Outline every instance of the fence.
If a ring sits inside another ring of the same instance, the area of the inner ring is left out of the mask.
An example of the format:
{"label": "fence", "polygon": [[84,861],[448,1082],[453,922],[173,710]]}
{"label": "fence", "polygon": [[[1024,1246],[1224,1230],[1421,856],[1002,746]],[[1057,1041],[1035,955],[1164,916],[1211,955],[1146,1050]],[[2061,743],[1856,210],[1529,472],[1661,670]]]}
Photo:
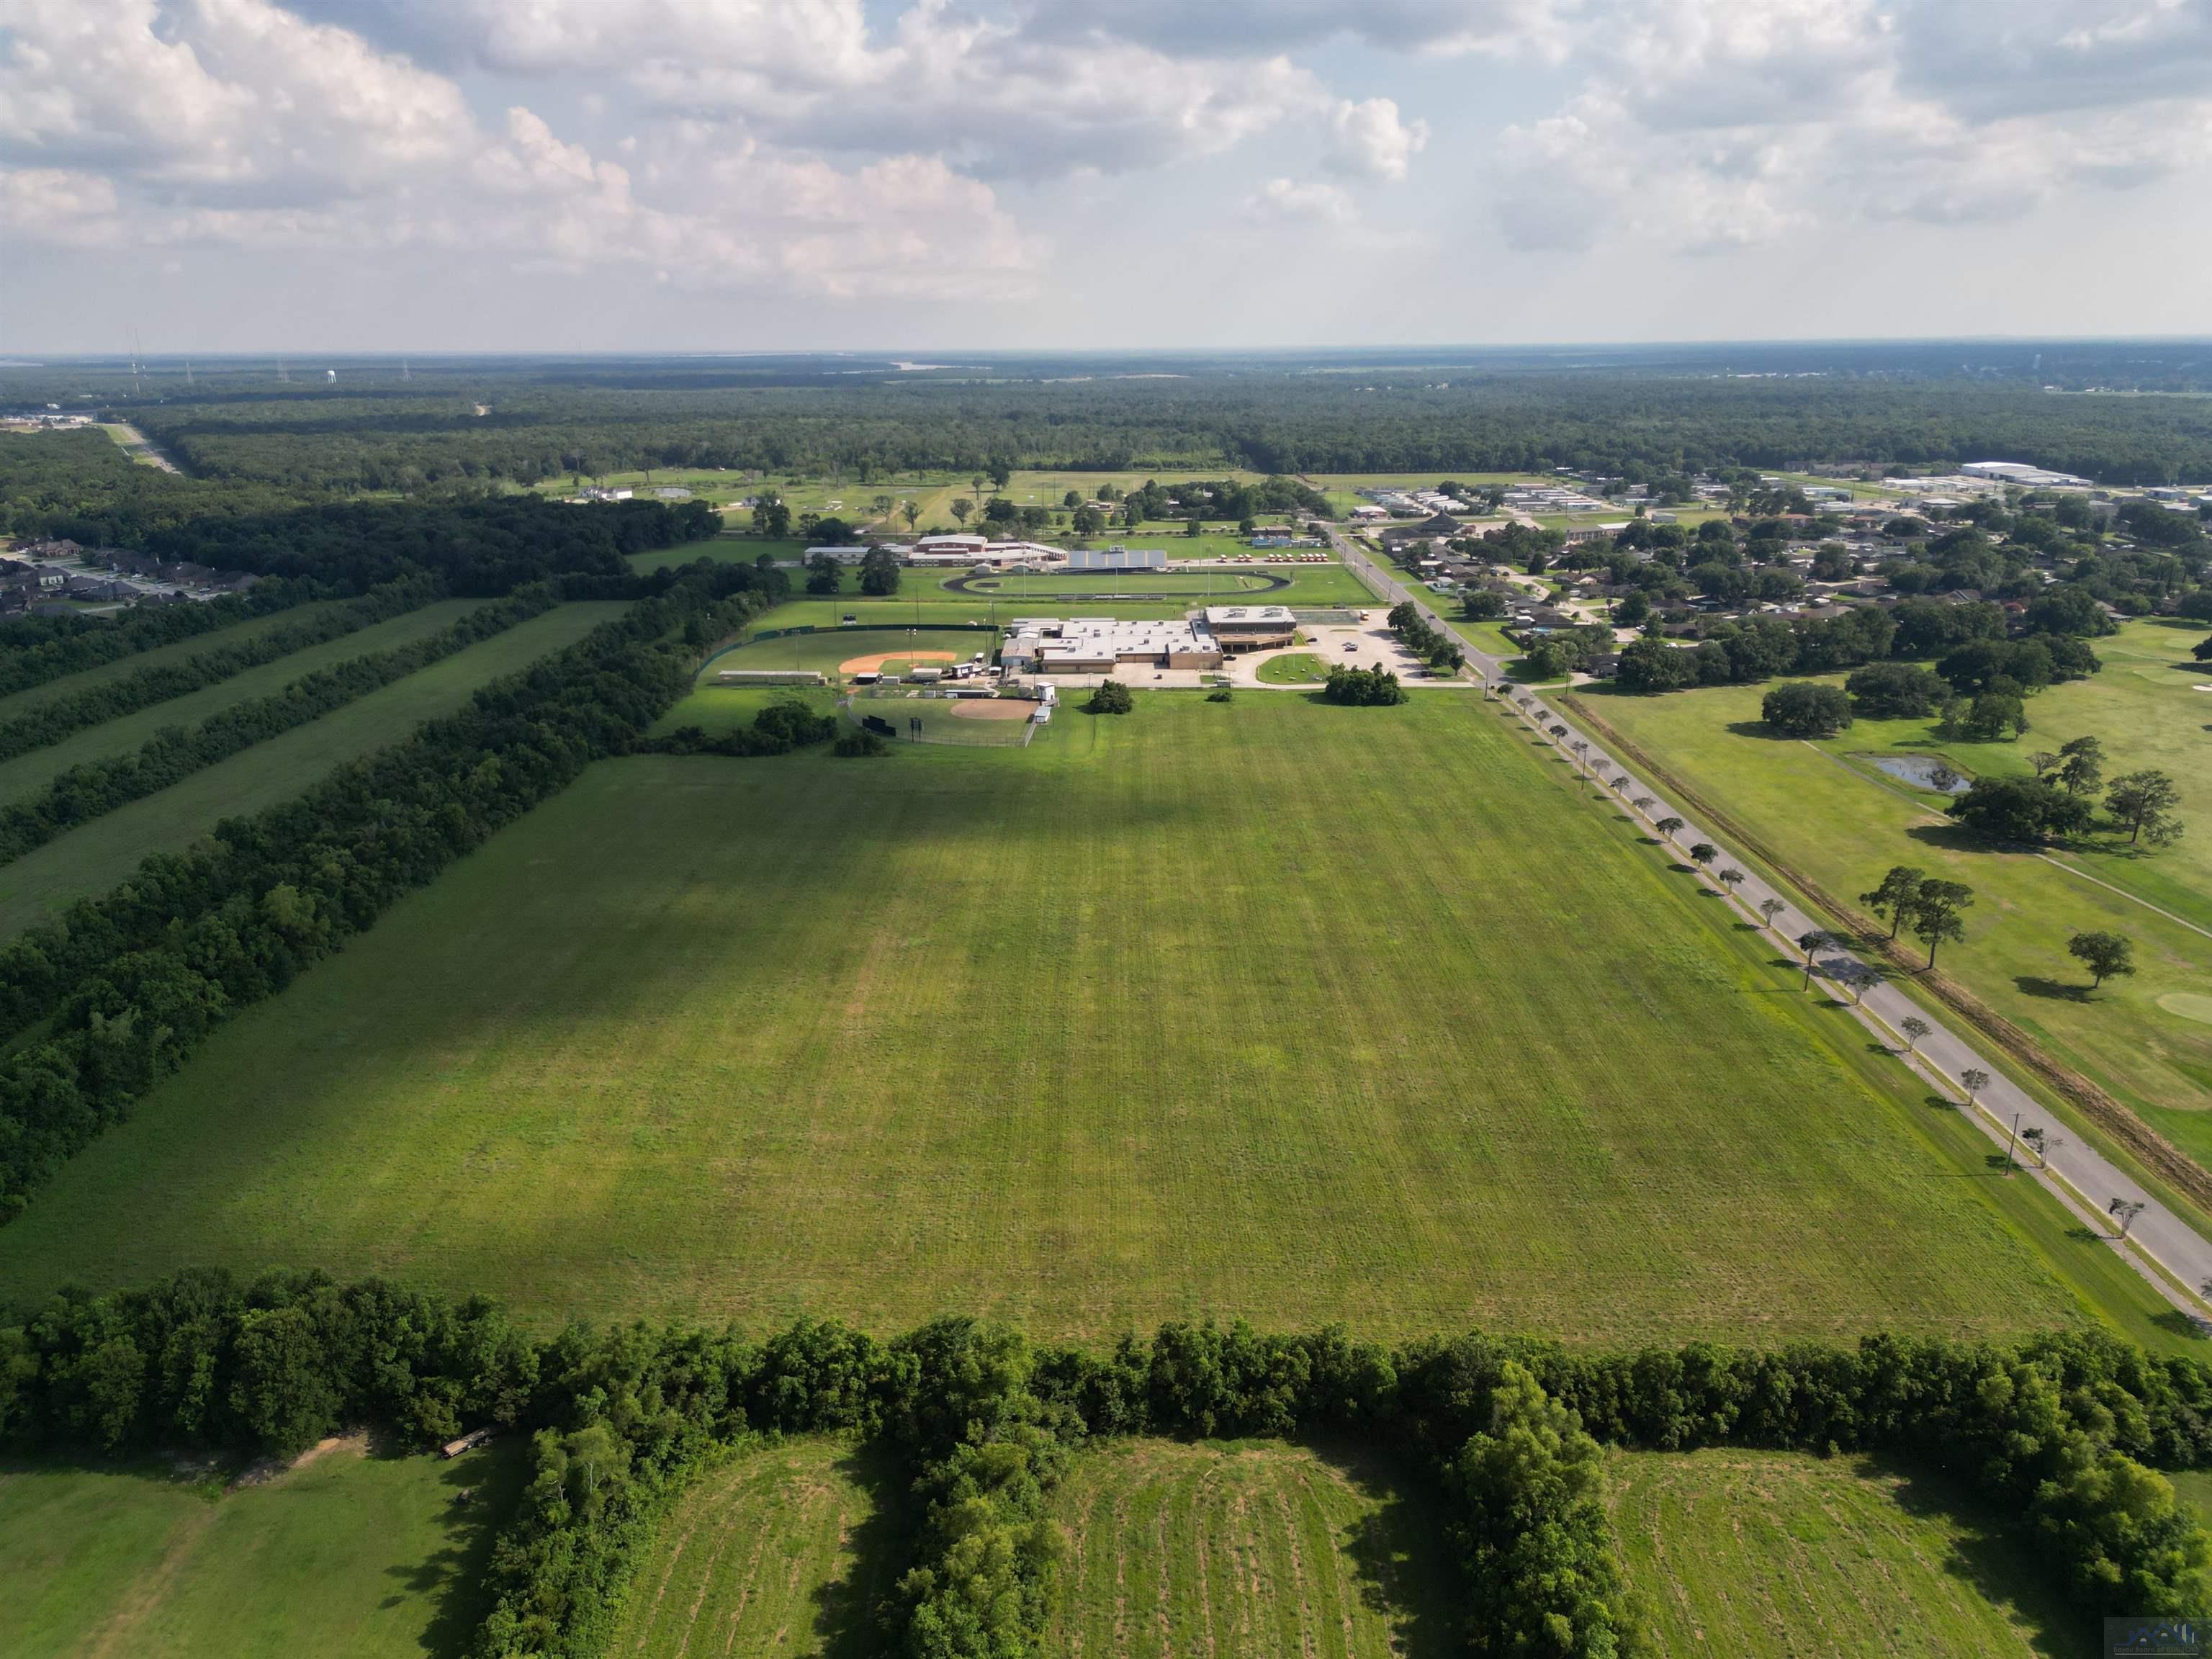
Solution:
{"label": "fence", "polygon": [[[977,747],[1028,747],[1038,727],[1030,716],[1037,705],[1024,699],[959,699],[943,693],[909,693],[900,690],[859,689],[842,698],[839,706],[848,719],[891,740]],[[964,704],[971,708],[988,702],[996,712],[1010,706],[1021,711],[1018,718],[988,718],[954,712]]]}

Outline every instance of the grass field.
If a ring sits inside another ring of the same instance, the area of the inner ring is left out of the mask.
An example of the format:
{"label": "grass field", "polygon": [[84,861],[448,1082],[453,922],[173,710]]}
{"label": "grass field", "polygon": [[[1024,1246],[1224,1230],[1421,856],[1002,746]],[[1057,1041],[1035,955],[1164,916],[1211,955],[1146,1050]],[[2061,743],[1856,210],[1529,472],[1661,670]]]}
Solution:
{"label": "grass field", "polygon": [[[2212,1023],[2192,1016],[2212,976],[2212,938],[2159,914],[2159,909],[2212,929],[2212,768],[2205,765],[2203,726],[2212,697],[2190,689],[2202,676],[2174,667],[2192,635],[2161,623],[2136,623],[2095,646],[2107,665],[2092,682],[2050,688],[2031,702],[2032,732],[2019,744],[1936,744],[1928,721],[1860,722],[1835,739],[1814,744],[1771,738],[1759,722],[1759,687],[1719,688],[1653,699],[1587,690],[1589,706],[1827,890],[1847,898],[1869,889],[1892,864],[1911,864],[1968,883],[1980,896],[1966,917],[1967,939],[1942,954],[1946,970],[2069,1062],[2120,1096],[2202,1161],[2212,1163]],[[1861,757],[1904,749],[1948,754],[1967,775],[2026,772],[2027,752],[2087,732],[2100,736],[2108,753],[2107,776],[2139,766],[2161,766],[2180,783],[2191,831],[2176,847],[2145,855],[2115,850],[2057,854],[2067,868],[2030,853],[1994,851],[1964,838],[1942,811],[1937,799],[1875,773]],[[2087,976],[2064,951],[2072,932],[2086,929],[2119,931],[2136,941],[2138,973],[2088,994]]]}
{"label": "grass field", "polygon": [[803,1439],[736,1454],[699,1476],[684,1493],[641,1561],[608,1654],[675,1659],[691,1654],[744,1659],[873,1658],[881,1644],[870,1617],[897,1553],[883,1546],[887,1520],[879,1516],[863,1456],[838,1442]]}
{"label": "grass field", "polygon": [[1987,1511],[1939,1476],[1917,1470],[1904,1476],[1871,1461],[1727,1449],[1683,1454],[1612,1452],[1607,1468],[1610,1498],[1632,1586],[1643,1595],[1662,1654],[1742,1656],[1744,1659],[1947,1659],[1955,1655],[2068,1659],[2095,1650],[2096,1632],[2067,1608],[2063,1594],[2038,1571],[2024,1540],[2007,1534]]}
{"label": "grass field", "polygon": [[150,853],[181,848],[222,821],[292,798],[333,767],[403,738],[424,720],[454,710],[485,683],[572,642],[623,608],[617,603],[564,605],[368,695],[312,723],[259,743],[161,792],[91,821],[0,869],[0,938],[13,934],[83,895],[100,892],[126,878]]}
{"label": "grass field", "polygon": [[[356,1441],[342,1443],[264,1483],[230,1490],[155,1469],[126,1473],[0,1463],[0,1650],[16,1659],[99,1655],[100,1659],[292,1659],[306,1655],[399,1659],[460,1653],[483,1610],[477,1597],[494,1529],[507,1508],[522,1467],[520,1441],[448,1462],[432,1457],[368,1455]],[[453,1501],[464,1486],[478,1493],[466,1507]]]}
{"label": "grass field", "polygon": [[1504,1325],[1596,1344],[1688,1335],[1763,1341],[1890,1326],[1960,1334],[2068,1323],[2097,1301],[2151,1341],[2147,1291],[2026,1183],[1992,1179],[1979,1137],[1953,1112],[1932,1110],[1845,1015],[1796,994],[1796,976],[1572,787],[1491,705],[1440,694],[1395,710],[1338,710],[1293,694],[1212,705],[1197,695],[1149,694],[1124,720],[1065,715],[1024,751],[902,749],[888,760],[638,758],[601,764],[278,998],[248,1011],[58,1178],[0,1238],[0,1276],[32,1297],[62,1283],[138,1283],[182,1261],[371,1271],[501,1296],[532,1316],[672,1314],[760,1322],[810,1311],[895,1329],[950,1309],[1018,1318],[1042,1335],[1095,1337],[1209,1310],[1283,1328],[1341,1318],[1375,1334]]}
{"label": "grass field", "polygon": [[191,726],[241,702],[275,693],[307,674],[374,653],[409,645],[438,632],[479,606],[481,600],[453,600],[431,605],[335,641],[300,651],[197,691],[85,729],[58,743],[0,763],[0,804],[16,801],[46,788],[57,775],[74,766],[135,751],[160,729],[174,726]]}
{"label": "grass field", "polygon": [[[996,653],[997,636],[987,629],[917,632],[901,627],[842,628],[834,623],[811,634],[788,635],[742,644],[714,656],[703,672],[702,682],[711,682],[715,673],[724,670],[814,671],[835,676],[844,661],[888,655],[898,660],[910,653],[941,652],[952,653],[954,661],[968,659],[980,650],[989,661]],[[782,611],[772,614],[769,627],[783,621]]]}
{"label": "grass field", "polygon": [[0,721],[13,720],[39,706],[131,674],[143,667],[172,665],[198,655],[324,613],[334,606],[334,602],[305,606],[252,619],[63,677],[0,698]]}
{"label": "grass field", "polygon": [[1316,684],[1326,681],[1329,665],[1322,658],[1310,653],[1297,652],[1273,657],[1262,663],[1255,672],[1257,678],[1263,683],[1286,685]]}
{"label": "grass field", "polygon": [[1052,1654],[1158,1659],[1201,1653],[1232,1659],[1327,1654],[1347,1659],[1419,1659],[1455,1650],[1452,1573],[1438,1518],[1377,1466],[1278,1443],[1186,1443],[1143,1439],[1109,1443],[1079,1456],[1052,1500],[1052,1514],[1069,1543],[1058,1617],[1044,1646]]}

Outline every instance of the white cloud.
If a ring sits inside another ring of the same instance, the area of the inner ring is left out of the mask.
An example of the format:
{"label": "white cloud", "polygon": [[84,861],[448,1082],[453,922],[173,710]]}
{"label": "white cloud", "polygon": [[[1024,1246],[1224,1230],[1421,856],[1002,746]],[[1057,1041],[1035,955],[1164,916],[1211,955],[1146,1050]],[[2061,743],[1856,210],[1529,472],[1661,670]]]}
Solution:
{"label": "white cloud", "polygon": [[872,29],[859,0],[731,0],[713,6],[688,0],[391,0],[344,13],[386,38],[497,72],[528,76],[588,76],[618,82],[660,112],[730,121],[766,141],[832,152],[937,151],[978,176],[1032,179],[1152,167],[1224,151],[1326,100],[1320,79],[1279,54],[1243,46],[1218,53],[1176,54],[1085,22],[1079,5],[988,14],[956,10],[941,0],[918,0],[880,32]]}
{"label": "white cloud", "polygon": [[1343,227],[1355,223],[1358,214],[1348,193],[1334,185],[1319,181],[1298,181],[1285,178],[1267,179],[1244,205],[1248,216],[1264,221],[1316,223]]}
{"label": "white cloud", "polygon": [[264,0],[117,0],[103,12],[54,0],[24,0],[0,39],[0,203],[12,240],[62,246],[149,246],[199,241],[269,249],[431,247],[486,252],[531,270],[642,266],[687,287],[764,286],[813,295],[1001,298],[1027,292],[1036,253],[985,184],[957,175],[940,156],[891,153],[847,168],[703,121],[659,131],[639,153],[662,189],[641,196],[632,169],[565,140],[528,106],[508,108],[500,131],[481,126],[456,83],[331,23],[309,21]]}
{"label": "white cloud", "polygon": [[1426,146],[1430,131],[1425,120],[1402,121],[1395,100],[1379,96],[1358,103],[1340,100],[1330,114],[1332,144],[1325,162],[1334,171],[1361,177],[1398,181],[1407,178],[1411,157]]}
{"label": "white cloud", "polygon": [[[1615,225],[1668,247],[1705,252],[1775,241],[1821,222],[1909,219],[1940,226],[2019,216],[2067,190],[2130,187],[2203,162],[2212,142],[2212,4],[2189,0],[1962,7],[1909,3],[1890,10],[1869,0],[1777,0],[1776,4],[1626,5],[1595,18],[1576,55],[1591,69],[1583,89],[1554,116],[1509,128],[1502,138],[1498,224],[1513,246],[1583,250]],[[2142,65],[2154,44],[2204,66],[2193,80],[2157,76],[2130,84],[2118,64]]]}

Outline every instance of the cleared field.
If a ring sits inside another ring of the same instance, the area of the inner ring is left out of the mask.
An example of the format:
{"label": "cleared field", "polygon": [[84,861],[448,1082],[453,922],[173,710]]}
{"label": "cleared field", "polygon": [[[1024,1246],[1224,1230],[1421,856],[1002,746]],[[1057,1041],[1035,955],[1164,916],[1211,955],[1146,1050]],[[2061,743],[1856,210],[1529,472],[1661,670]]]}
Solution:
{"label": "cleared field", "polygon": [[1167,1659],[1194,1653],[1266,1659],[1298,1653],[1379,1659],[1455,1652],[1451,1570],[1439,1521],[1378,1467],[1278,1443],[1186,1443],[1143,1440],[1111,1443],[1083,1455],[1054,1496],[1052,1513],[1070,1544],[1058,1616],[1045,1645],[1054,1654]]}
{"label": "cleared field", "polygon": [[56,744],[27,752],[0,764],[0,804],[17,800],[46,788],[57,775],[74,766],[135,751],[160,729],[177,726],[191,726],[240,702],[273,694],[308,673],[374,653],[406,646],[439,632],[479,606],[483,601],[460,600],[438,603],[259,666],[202,690],[88,728]]}
{"label": "cleared field", "polygon": [[674,1659],[690,1654],[800,1659],[821,1656],[864,1656],[879,1649],[881,1638],[870,1620],[873,1603],[890,1589],[885,1568],[896,1565],[896,1552],[882,1547],[886,1522],[878,1515],[872,1481],[852,1448],[830,1441],[800,1440],[737,1455],[699,1477],[680,1499],[635,1576],[609,1654]]}
{"label": "cleared field", "polygon": [[171,665],[213,649],[257,637],[270,630],[318,616],[333,607],[330,605],[313,605],[246,621],[63,677],[0,698],[0,721],[12,720],[42,704],[126,676],[143,667]]}
{"label": "cleared field", "polygon": [[[455,1460],[371,1455],[353,1440],[338,1443],[268,1482],[228,1491],[153,1472],[115,1472],[0,1464],[0,1650],[16,1659],[73,1656],[292,1659],[307,1654],[399,1659],[459,1653],[482,1611],[476,1596],[495,1526],[510,1502],[521,1469],[520,1441]],[[453,1501],[463,1487],[477,1490],[466,1506]]]}
{"label": "cleared field", "polygon": [[128,877],[148,854],[185,845],[221,822],[293,797],[333,767],[402,738],[425,720],[453,710],[484,684],[575,641],[623,607],[615,602],[564,605],[359,699],[317,720],[253,746],[161,792],[104,815],[0,868],[0,937],[10,935],[84,895],[101,891]]}
{"label": "cleared field", "polygon": [[2065,1659],[2094,1650],[2095,1637],[2039,1571],[2023,1540],[2008,1535],[1990,1515],[1938,1476],[1917,1471],[1907,1476],[1866,1459],[1707,1449],[1690,1454],[1613,1453],[1608,1462],[1609,1493],[1631,1583],[1644,1597],[1662,1653],[1744,1656],[1748,1659],[1881,1659],[1893,1656],[2034,1656]]}
{"label": "cleared field", "polygon": [[1200,695],[1146,694],[1126,719],[1063,715],[1023,751],[907,748],[884,760],[637,758],[601,764],[277,998],[246,1012],[0,1231],[0,1277],[21,1289],[141,1281],[178,1262],[317,1265],[496,1293],[537,1317],[677,1313],[707,1321],[836,1313],[884,1330],[956,1309],[1010,1316],[1042,1335],[1096,1337],[1211,1310],[1279,1328],[1342,1319],[1379,1335],[1486,1323],[1609,1344],[1662,1336],[1768,1340],[1895,1327],[1959,1334],[2051,1326],[2114,1306],[2151,1340],[2140,1283],[2026,1184],[1993,1178],[1974,1130],[1924,1100],[1842,1013],[1796,994],[1796,979],[1475,698],[1419,694],[1399,710],[1338,710],[1293,694],[1210,705]]}
{"label": "cleared field", "polygon": [[[2092,682],[2050,688],[2031,701],[2032,733],[2017,744],[1938,744],[1927,720],[1859,722],[1835,739],[1816,744],[1773,738],[1759,722],[1760,687],[1725,687],[1649,699],[1584,690],[1589,707],[1828,890],[1848,899],[1872,887],[1892,864],[1909,864],[1969,884],[1978,892],[1964,943],[1942,952],[1945,970],[2068,1062],[2108,1088],[2202,1161],[2212,1162],[2212,1026],[2190,1000],[2212,984],[2212,937],[2159,913],[2212,928],[2212,769],[2204,763],[2203,723],[2212,712],[2212,696],[2189,689],[2202,676],[2177,668],[2190,635],[2160,623],[2136,623],[2095,646],[2107,665]],[[1902,749],[1947,754],[1967,775],[2027,772],[2028,753],[2087,732],[2100,737],[2108,753],[2106,776],[2142,766],[2162,767],[2180,784],[2190,833],[2176,846],[2154,853],[2065,852],[2052,859],[1987,848],[1960,835],[1934,797],[1876,773],[1862,757]],[[2136,940],[2138,973],[2089,993],[2087,975],[2065,952],[2070,934],[2087,928],[2117,931]]]}

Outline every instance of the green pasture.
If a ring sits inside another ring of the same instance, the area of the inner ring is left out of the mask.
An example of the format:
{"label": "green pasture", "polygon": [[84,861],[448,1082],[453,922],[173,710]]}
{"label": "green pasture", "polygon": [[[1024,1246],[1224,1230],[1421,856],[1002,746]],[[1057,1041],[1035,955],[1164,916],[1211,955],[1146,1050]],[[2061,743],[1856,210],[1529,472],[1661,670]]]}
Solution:
{"label": "green pasture", "polygon": [[[2212,769],[2204,765],[2203,724],[2212,705],[2181,647],[2193,631],[2140,622],[2095,646],[2106,665],[2092,681],[2050,688],[2030,701],[2031,732],[2016,744],[1938,744],[1927,720],[1859,722],[1834,739],[1815,744],[1772,738],[1759,721],[1760,687],[1716,688],[1649,699],[1585,687],[1589,707],[1820,885],[1848,900],[1872,887],[1892,864],[1911,864],[1969,884],[1979,896],[1966,917],[1966,939],[1941,953],[1944,969],[2066,1061],[2107,1086],[2202,1161],[2212,1159],[2212,1023],[2191,1016],[2212,977],[2212,938],[2185,924],[2212,929]],[[2105,742],[2109,776],[2142,765],[2166,769],[2182,787],[2190,833],[2166,850],[2131,852],[2101,837],[2097,849],[2039,854],[1992,850],[1962,836],[1938,801],[1873,769],[1862,757],[1906,750],[1947,754],[1968,775],[2027,772],[2028,752],[2092,732]],[[2136,940],[2138,973],[2095,990],[2064,947],[2075,931],[2116,930]]]}
{"label": "green pasture", "polygon": [[697,727],[710,737],[751,726],[759,713],[774,702],[796,699],[817,712],[830,712],[835,708],[838,694],[828,690],[797,687],[725,687],[703,683],[669,710],[651,730],[657,736],[686,726]]}
{"label": "green pasture", "polygon": [[[453,1460],[367,1452],[357,1440],[341,1442],[264,1482],[234,1487],[158,1468],[104,1469],[0,1462],[0,1650],[16,1659],[100,1655],[101,1659],[292,1659],[303,1655],[403,1659],[460,1654],[483,1612],[478,1595],[494,1532],[509,1507],[523,1468],[519,1440]],[[466,1505],[454,1500],[465,1487],[475,1492]]]}
{"label": "green pasture", "polygon": [[430,605],[374,626],[249,670],[203,690],[83,729],[61,742],[0,762],[0,803],[17,801],[46,789],[59,774],[78,765],[135,752],[161,728],[195,726],[220,712],[247,701],[272,695],[307,674],[372,653],[407,646],[437,633],[481,605],[478,600],[453,600]]}
{"label": "green pasture", "polygon": [[152,853],[180,848],[221,822],[293,798],[332,768],[402,739],[424,721],[459,708],[482,685],[569,644],[623,608],[617,602],[563,605],[353,702],[306,726],[280,734],[180,781],[171,787],[100,816],[0,868],[0,937],[10,936],[79,897],[103,891],[125,879]]}
{"label": "green pasture", "polygon": [[327,611],[332,605],[313,605],[249,620],[65,676],[0,698],[0,722],[14,720],[40,706],[127,676],[144,667],[173,665],[201,653],[239,642]]}
{"label": "green pasture", "polygon": [[744,1659],[817,1659],[827,1655],[869,1659],[882,1650],[871,1618],[875,1602],[891,1590],[884,1570],[898,1559],[885,1536],[890,1517],[878,1514],[875,1490],[883,1480],[866,1463],[869,1455],[833,1440],[800,1439],[734,1453],[694,1480],[638,1562],[608,1654],[666,1659],[696,1654]]}
{"label": "green pasture", "polygon": [[1741,1656],[1743,1659],[1947,1659],[1956,1655],[2068,1659],[2094,1651],[2097,1633],[2068,1607],[2062,1589],[2038,1571],[2028,1543],[1956,1483],[1919,1468],[1903,1472],[1867,1459],[1730,1449],[1680,1454],[1612,1452],[1607,1458],[1608,1493],[1632,1588],[1643,1597],[1661,1653]]}
{"label": "green pasture", "polygon": [[1400,709],[1338,709],[1294,694],[1209,705],[1200,694],[1154,693],[1121,719],[1066,712],[1026,750],[900,747],[890,757],[634,758],[601,763],[276,998],[246,1012],[48,1186],[0,1238],[0,1279],[34,1297],[64,1283],[138,1284],[187,1260],[248,1272],[276,1262],[494,1293],[535,1320],[654,1315],[758,1322],[811,1312],[891,1330],[951,1310],[1014,1318],[1042,1337],[1094,1339],[1209,1311],[1289,1328],[1340,1319],[1377,1336],[1482,1325],[1548,1332],[1577,1343],[1838,1337],[1875,1328],[1991,1334],[2111,1316],[2140,1340],[2168,1343],[2147,1289],[2029,1184],[1997,1179],[1977,1131],[1927,1098],[1841,1010],[1797,992],[1796,972],[1580,790],[1496,703],[1421,692]]}
{"label": "green pasture", "polygon": [[1067,1543],[1058,1611],[1044,1649],[1054,1655],[1115,1654],[1147,1659],[1202,1653],[1237,1659],[1326,1653],[1348,1659],[1392,1659],[1455,1651],[1454,1571],[1433,1503],[1410,1496],[1392,1471],[1367,1457],[1346,1457],[1275,1442],[1208,1443],[1109,1441],[1079,1456],[1051,1499],[1051,1515]]}

